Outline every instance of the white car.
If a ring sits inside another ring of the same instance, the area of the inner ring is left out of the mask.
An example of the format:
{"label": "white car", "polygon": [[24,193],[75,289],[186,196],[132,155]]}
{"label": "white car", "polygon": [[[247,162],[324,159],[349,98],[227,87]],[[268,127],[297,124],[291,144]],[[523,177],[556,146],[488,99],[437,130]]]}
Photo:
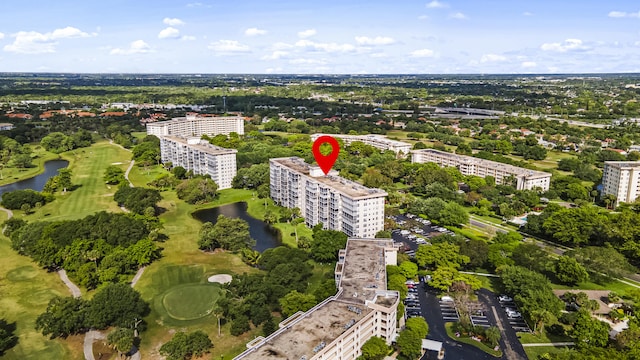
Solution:
{"label": "white car", "polygon": [[512,312],[507,312],[508,317],[511,318],[521,318],[522,316],[520,312],[516,311],[510,311]]}
{"label": "white car", "polygon": [[401,235],[409,235],[410,233],[410,231],[408,230],[403,230],[399,233],[401,233]]}
{"label": "white car", "polygon": [[441,301],[446,302],[452,302],[454,301],[452,297],[448,296],[442,296],[441,299]]}
{"label": "white car", "polygon": [[512,298],[506,295],[500,295],[498,298],[499,301],[502,302],[512,302],[513,300]]}

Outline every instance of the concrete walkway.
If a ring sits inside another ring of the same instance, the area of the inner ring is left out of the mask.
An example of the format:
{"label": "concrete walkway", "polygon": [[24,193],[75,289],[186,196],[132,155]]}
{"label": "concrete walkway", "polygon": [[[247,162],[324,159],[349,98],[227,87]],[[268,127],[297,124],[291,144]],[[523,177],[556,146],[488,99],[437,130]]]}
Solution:
{"label": "concrete walkway", "polygon": [[[7,213],[7,220],[12,218],[13,216],[13,212],[10,210],[0,206],[0,211],[3,211]],[[3,235],[6,229],[6,225],[2,230],[2,233]]]}
{"label": "concrete walkway", "polygon": [[132,280],[131,285],[132,289],[134,287],[139,280],[143,274],[146,267],[142,267],[140,268],[139,268]]}
{"label": "concrete walkway", "polygon": [[131,160],[131,161],[124,175],[125,179],[129,182],[129,186],[131,187],[135,187],[129,179],[129,174],[132,168],[135,163],[135,160]]}
{"label": "concrete walkway", "polygon": [[95,330],[90,330],[85,334],[83,346],[84,355],[85,359],[90,360],[95,360],[93,352],[93,345],[94,341],[99,340],[103,340],[107,338],[102,332]]}
{"label": "concrete walkway", "polygon": [[68,277],[65,270],[64,269],[60,269],[57,273],[64,284],[68,287],[74,298],[78,298],[81,297],[81,292],[78,286],[71,281]]}
{"label": "concrete walkway", "polygon": [[555,343],[536,343],[522,344],[523,347],[550,347],[573,346],[576,344],[573,342],[559,342]]}

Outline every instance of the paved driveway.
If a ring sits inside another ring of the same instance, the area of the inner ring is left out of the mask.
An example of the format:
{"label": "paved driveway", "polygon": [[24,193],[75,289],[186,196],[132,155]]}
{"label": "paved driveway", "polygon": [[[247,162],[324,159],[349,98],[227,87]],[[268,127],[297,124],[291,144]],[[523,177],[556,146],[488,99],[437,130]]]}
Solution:
{"label": "paved driveway", "polygon": [[501,331],[502,337],[500,341],[500,346],[503,352],[503,358],[505,359],[514,360],[527,359],[527,357],[523,347],[519,340],[515,331],[510,324],[509,318],[502,308],[495,294],[486,289],[480,289],[478,292],[478,299],[487,306],[488,310],[486,314],[492,324],[496,324]]}
{"label": "paved driveway", "polygon": [[[439,300],[436,295],[435,291],[431,290],[425,292],[421,283],[419,294],[421,309],[423,315],[427,321],[429,326],[429,333],[427,338],[433,340],[443,342],[443,346],[445,350],[445,359],[466,360],[495,360],[498,359],[472,346],[456,342],[447,336],[444,324],[445,324],[440,311]],[[435,352],[427,352],[422,359],[435,359]],[[502,359],[507,359],[504,355]]]}

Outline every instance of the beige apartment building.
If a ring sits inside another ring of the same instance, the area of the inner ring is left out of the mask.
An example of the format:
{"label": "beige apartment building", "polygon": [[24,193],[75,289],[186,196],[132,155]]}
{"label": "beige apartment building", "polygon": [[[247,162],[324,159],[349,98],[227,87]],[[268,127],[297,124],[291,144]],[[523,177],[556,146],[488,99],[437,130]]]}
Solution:
{"label": "beige apartment building", "polygon": [[605,161],[604,166],[602,182],[603,187],[601,194],[602,198],[610,193],[616,197],[615,207],[622,203],[630,203],[636,200],[640,192],[640,161]]}
{"label": "beige apartment building", "polygon": [[311,140],[314,141],[320,137],[325,135],[333,137],[338,139],[342,139],[345,145],[349,145],[355,141],[359,141],[383,151],[388,150],[394,151],[399,157],[406,157],[411,150],[412,144],[389,139],[384,136],[378,135],[354,135],[332,134],[311,134]]}
{"label": "beige apartment building", "polygon": [[470,156],[460,155],[432,149],[423,149],[421,150],[412,150],[412,163],[423,163],[432,162],[437,164],[442,167],[456,167],[464,175],[473,175],[481,177],[491,176],[495,178],[496,184],[502,184],[507,177],[514,177],[516,181],[516,190],[528,190],[539,189],[543,191],[548,191],[552,174],[544,172],[527,169],[493,161],[481,159]]}
{"label": "beige apartment building", "polygon": [[312,227],[322,222],[324,229],[341,231],[352,237],[367,238],[374,238],[376,233],[384,229],[384,208],[385,198],[388,194],[381,189],[369,188],[350,180],[338,176],[338,172],[333,170],[326,176],[318,166],[311,166],[298,157],[270,159],[270,196],[279,205],[290,208],[299,208],[307,226]]}
{"label": "beige apartment building", "polygon": [[185,117],[181,117],[170,120],[146,124],[147,132],[148,135],[154,135],[158,137],[171,135],[185,137],[200,137],[203,135],[216,135],[221,134],[228,135],[233,132],[243,136],[244,132],[244,119],[239,116],[213,117],[203,117],[191,115]]}
{"label": "beige apartment building", "polygon": [[259,337],[247,344],[247,350],[234,358],[236,360],[292,359],[297,360],[352,360],[361,355],[361,346],[373,336],[381,337],[390,345],[397,333],[396,317],[397,309],[400,299],[398,292],[386,290],[386,265],[397,265],[397,250],[391,239],[367,239],[349,238],[345,249],[340,251],[335,271],[337,294],[325,300],[306,312],[298,312],[280,323],[277,331],[265,338]]}
{"label": "beige apartment building", "polygon": [[187,170],[191,170],[195,175],[210,175],[212,179],[218,185],[218,189],[227,189],[232,187],[232,181],[235,176],[237,171],[236,156],[237,150],[218,147],[198,138],[189,138],[189,139],[173,136],[160,136],[161,158],[163,163],[171,162],[173,166],[181,166]]}

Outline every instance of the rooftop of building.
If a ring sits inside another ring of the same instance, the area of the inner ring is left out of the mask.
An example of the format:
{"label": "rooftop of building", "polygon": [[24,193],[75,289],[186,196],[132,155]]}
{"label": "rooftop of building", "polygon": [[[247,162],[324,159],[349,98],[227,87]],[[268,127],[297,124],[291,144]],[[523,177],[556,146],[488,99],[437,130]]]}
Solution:
{"label": "rooftop of building", "polygon": [[339,298],[344,301],[360,304],[364,304],[367,301],[373,301],[375,298],[376,291],[386,290],[386,275],[385,248],[393,248],[393,241],[386,239],[376,240],[366,239],[352,239],[348,240],[342,274],[339,285],[343,290]]}
{"label": "rooftop of building", "polygon": [[358,140],[359,139],[372,141],[398,146],[412,146],[412,144],[396,140],[389,139],[385,136],[372,134],[360,135],[333,134],[315,134],[311,135],[311,139],[317,138],[321,136],[332,136],[337,138]]}
{"label": "rooftop of building", "polygon": [[453,159],[467,165],[478,165],[490,167],[497,170],[500,170],[511,173],[518,176],[526,176],[532,178],[541,177],[551,177],[551,173],[524,168],[489,160],[477,158],[471,156],[455,154],[433,149],[411,150],[411,154],[423,154],[430,153]]}
{"label": "rooftop of building", "polygon": [[[340,290],[336,296],[327,299],[305,313],[297,317],[293,316],[283,322],[280,329],[262,341],[257,342],[254,347],[235,359],[293,359],[297,360],[303,358],[310,359],[317,353],[327,346],[369,314],[373,309],[367,306],[366,300],[386,307],[390,307],[397,302],[398,292],[390,292],[380,295],[386,288],[386,273],[384,249],[393,246],[393,241],[389,239],[360,239],[350,238],[347,242],[345,256],[343,278],[348,277],[348,281],[342,280],[340,284]],[[366,298],[362,295],[353,298],[354,290],[361,286],[365,287],[373,283],[377,284],[378,295],[375,291],[365,290]],[[375,274],[370,270],[374,263],[376,268],[381,264],[382,273],[378,276],[379,280],[375,280]]]}
{"label": "rooftop of building", "polygon": [[297,172],[346,195],[353,198],[372,197],[381,197],[389,195],[385,191],[375,188],[368,188],[356,182],[338,176],[328,175],[314,177],[310,175],[311,165],[305,162],[302,158],[296,157],[289,157],[285,158],[273,158],[269,160],[289,168]]}
{"label": "rooftop of building", "polygon": [[173,119],[148,124],[148,126],[161,126],[165,125],[178,123],[186,121],[201,121],[224,120],[237,120],[239,119],[244,121],[244,118],[240,116],[202,116],[188,115],[190,116],[171,118]]}
{"label": "rooftop of building", "polygon": [[[237,149],[229,149],[210,144],[205,140],[201,140],[196,138],[188,139],[183,137],[173,136],[161,136],[161,139],[165,139],[185,145],[201,151],[208,154],[217,155],[222,155],[226,154],[237,153]],[[192,140],[197,140],[198,142],[194,144]]]}
{"label": "rooftop of building", "polygon": [[605,166],[609,166],[617,168],[631,168],[640,167],[640,161],[605,161],[604,164]]}
{"label": "rooftop of building", "polygon": [[242,357],[242,359],[300,359],[304,356],[309,359],[328,344],[332,342],[373,310],[363,306],[358,307],[339,300],[330,300],[314,310],[310,310],[298,321],[286,326],[283,331],[274,334],[275,336],[267,338],[264,343],[258,346],[251,352]]}

